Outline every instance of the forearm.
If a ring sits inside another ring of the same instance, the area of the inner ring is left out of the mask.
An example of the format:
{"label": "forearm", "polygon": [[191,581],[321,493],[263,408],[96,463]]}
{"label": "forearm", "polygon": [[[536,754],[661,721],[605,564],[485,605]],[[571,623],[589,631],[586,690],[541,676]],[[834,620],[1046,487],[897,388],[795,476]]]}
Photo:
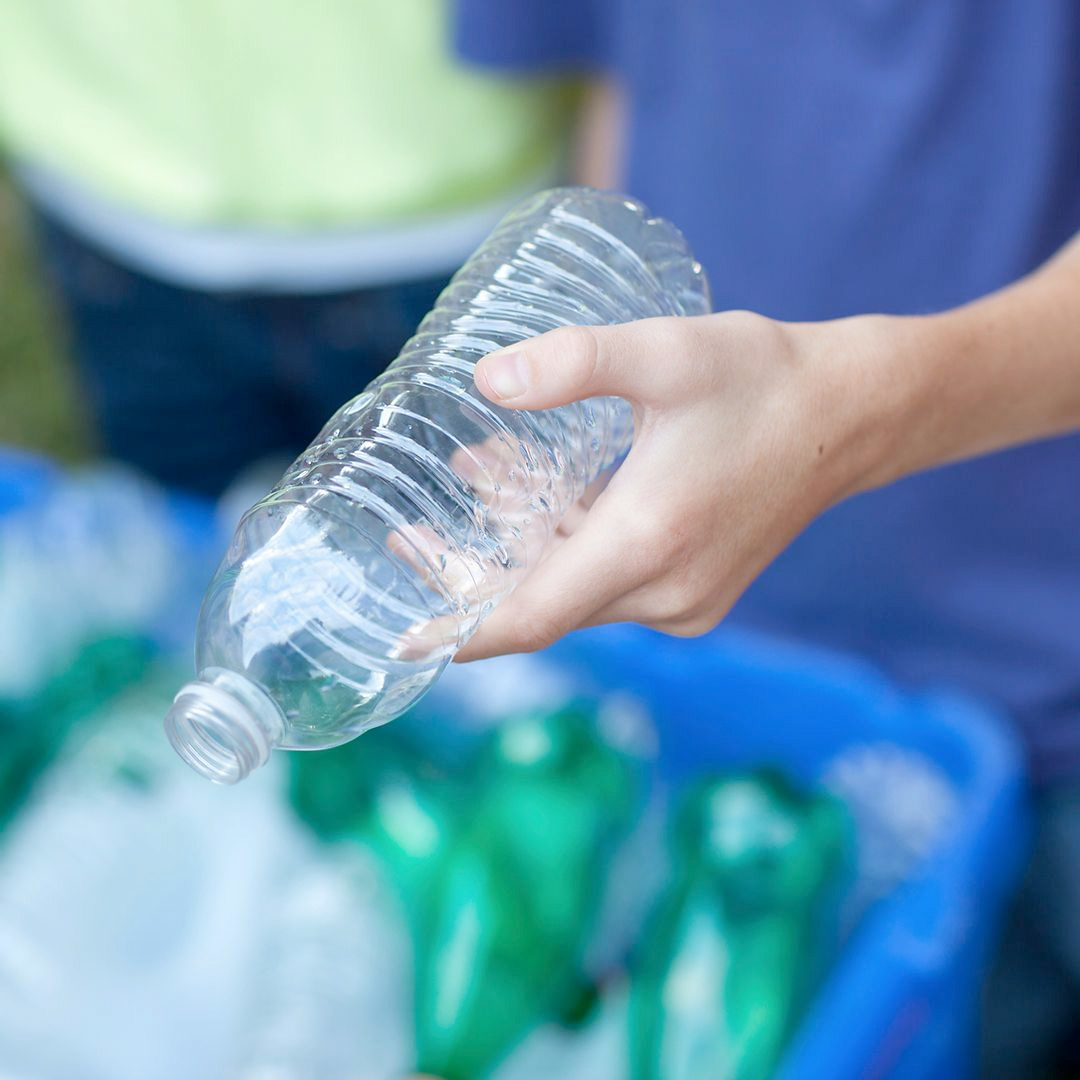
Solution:
{"label": "forearm", "polygon": [[850,382],[870,405],[862,410],[850,406],[859,469],[851,485],[854,490],[876,487],[919,470],[1080,429],[1080,236],[1043,267],[1012,286],[963,307],[928,317],[871,316],[847,320],[843,336],[850,344],[839,359],[852,375]]}

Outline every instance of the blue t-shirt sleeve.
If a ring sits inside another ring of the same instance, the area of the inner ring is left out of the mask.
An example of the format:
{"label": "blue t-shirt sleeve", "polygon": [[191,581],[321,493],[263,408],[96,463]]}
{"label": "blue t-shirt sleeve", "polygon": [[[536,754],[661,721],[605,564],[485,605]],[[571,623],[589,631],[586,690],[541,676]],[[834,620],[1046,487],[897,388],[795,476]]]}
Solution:
{"label": "blue t-shirt sleeve", "polygon": [[605,41],[604,8],[612,0],[453,0],[453,33],[455,49],[464,60],[489,67],[525,71],[579,71],[599,69],[605,66],[608,52]]}

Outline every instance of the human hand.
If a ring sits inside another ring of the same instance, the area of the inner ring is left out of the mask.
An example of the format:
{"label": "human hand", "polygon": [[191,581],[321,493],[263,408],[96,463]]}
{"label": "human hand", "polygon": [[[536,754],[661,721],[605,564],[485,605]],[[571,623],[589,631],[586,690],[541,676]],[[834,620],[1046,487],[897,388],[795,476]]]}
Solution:
{"label": "human hand", "polygon": [[631,620],[675,635],[694,636],[715,627],[750,583],[813,518],[839,500],[870,483],[882,444],[878,415],[889,405],[865,358],[882,332],[883,316],[814,324],[784,324],[741,311],[693,318],[658,318],[617,326],[560,329],[483,358],[476,368],[476,386],[491,400],[511,408],[542,409],[593,396],[616,395],[628,399],[635,413],[635,439],[629,456],[591,506],[574,508],[561,525],[561,538],[456,656],[460,661],[542,648],[576,627]]}

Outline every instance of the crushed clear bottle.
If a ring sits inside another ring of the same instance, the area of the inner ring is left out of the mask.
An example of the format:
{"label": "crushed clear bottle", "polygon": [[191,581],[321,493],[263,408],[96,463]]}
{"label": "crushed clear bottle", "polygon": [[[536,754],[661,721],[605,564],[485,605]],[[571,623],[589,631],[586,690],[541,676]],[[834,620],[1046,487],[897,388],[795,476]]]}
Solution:
{"label": "crushed clear bottle", "polygon": [[273,748],[314,749],[335,746],[401,714],[421,696],[484,619],[535,563],[565,512],[628,451],[633,433],[632,410],[619,398],[595,398],[543,412],[514,411],[491,404],[473,387],[473,367],[483,355],[559,326],[619,323],[649,317],[705,314],[709,309],[708,281],[677,229],[628,197],[584,188],[561,188],[536,195],[507,216],[453,279],[396,360],[369,387],[339,410],[271,492],[245,514],[204,601],[196,640],[197,679],[183,687],[166,719],[166,732],[180,756],[211,781],[233,783],[267,760]]}

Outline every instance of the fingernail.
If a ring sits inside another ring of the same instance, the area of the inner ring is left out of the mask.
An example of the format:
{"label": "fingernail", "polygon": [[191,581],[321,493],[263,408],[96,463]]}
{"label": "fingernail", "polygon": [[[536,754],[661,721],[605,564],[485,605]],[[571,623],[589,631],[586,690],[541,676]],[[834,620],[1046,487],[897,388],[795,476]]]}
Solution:
{"label": "fingernail", "polygon": [[523,352],[514,351],[495,355],[484,361],[482,372],[483,380],[493,396],[502,400],[508,400],[519,396],[528,390],[529,378],[529,370],[527,358]]}

